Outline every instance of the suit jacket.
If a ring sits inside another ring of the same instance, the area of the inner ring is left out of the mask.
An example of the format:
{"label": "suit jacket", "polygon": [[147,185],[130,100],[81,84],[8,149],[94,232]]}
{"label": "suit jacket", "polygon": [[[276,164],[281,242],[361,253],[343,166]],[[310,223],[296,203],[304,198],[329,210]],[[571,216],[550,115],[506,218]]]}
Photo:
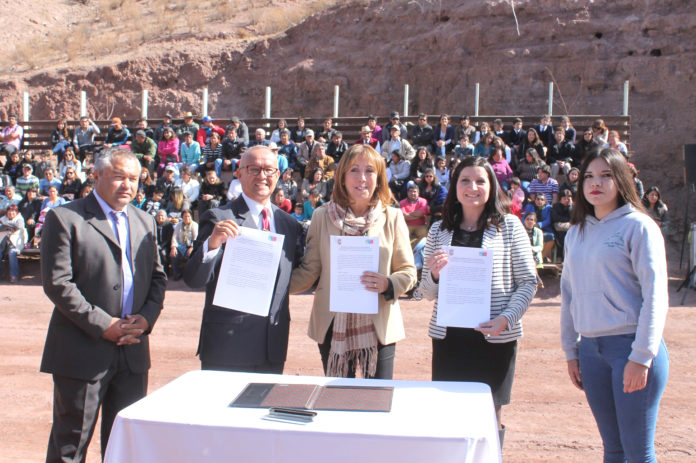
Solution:
{"label": "suit jacket", "polygon": [[441,125],[439,124],[433,128],[433,134],[432,145],[434,150],[436,150],[437,146],[436,142],[439,140],[447,141],[445,148],[446,152],[450,152],[458,140],[454,140],[454,129],[451,125],[447,125],[445,129],[445,133],[444,138],[442,138],[441,129]]}
{"label": "suit jacket", "polygon": [[[49,211],[43,225],[41,245],[41,274],[45,293],[55,306],[49,325],[40,371],[83,380],[97,380],[106,373],[115,356],[116,344],[101,338],[114,316],[120,319],[122,293],[121,252],[117,236],[93,193],[86,197]],[[166,284],[166,277],[159,259],[156,240],[156,225],[153,217],[129,204],[128,209],[132,266],[134,270],[134,292],[132,313],[143,315],[152,330],[162,308]],[[140,343],[123,347],[130,370],[134,373],[145,373],[150,367],[148,332],[140,337]]]}
{"label": "suit jacket", "polygon": [[547,125],[543,131],[542,126],[539,124],[536,128],[540,139],[545,147],[551,147],[555,142],[554,134],[552,125]]}
{"label": "suit jacket", "polygon": [[516,145],[520,145],[527,140],[527,135],[526,131],[522,128],[517,134],[514,129],[512,129],[507,132],[507,139],[503,141],[505,141],[507,145],[512,146]]}
{"label": "suit jacket", "polygon": [[199,234],[191,256],[184,269],[184,280],[191,288],[207,287],[198,350],[201,361],[222,365],[235,366],[259,365],[268,362],[278,363],[286,360],[290,321],[288,288],[293,267],[298,264],[303,252],[303,241],[302,228],[298,221],[272,204],[276,233],[285,235],[269,316],[263,317],[216,306],[212,303],[217,283],[225,245],[223,244],[214,258],[207,262],[203,262],[203,244],[211,234],[216,223],[223,220],[233,220],[242,227],[257,228],[243,196],[241,196],[224,206],[206,211],[200,219]]}
{"label": "suit jacket", "polygon": [[[366,236],[379,236],[379,272],[388,277],[393,285],[395,299],[387,300],[381,294],[378,298],[378,313],[370,316],[373,322],[378,339],[383,344],[390,344],[406,337],[398,299],[416,283],[417,273],[410,244],[408,230],[401,210],[385,206],[384,212],[368,230]],[[314,211],[307,237],[307,251],[300,267],[293,272],[290,289],[293,294],[307,290],[319,279],[314,298],[308,333],[310,337],[318,343],[323,343],[327,332],[334,318],[335,313],[329,310],[331,273],[330,256],[330,235],[342,235],[342,231],[330,220],[327,207],[323,206]]]}

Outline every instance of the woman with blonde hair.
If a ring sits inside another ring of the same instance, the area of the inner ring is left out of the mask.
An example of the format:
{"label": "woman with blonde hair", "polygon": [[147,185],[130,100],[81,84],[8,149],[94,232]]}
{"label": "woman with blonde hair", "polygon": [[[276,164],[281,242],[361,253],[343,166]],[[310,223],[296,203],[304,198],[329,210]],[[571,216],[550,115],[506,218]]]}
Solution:
{"label": "woman with blonde hair", "polygon": [[[303,262],[293,272],[290,287],[291,294],[306,291],[319,279],[309,324],[309,336],[318,343],[324,369],[326,376],[353,377],[360,368],[365,378],[392,379],[396,341],[406,337],[398,301],[416,282],[416,272],[406,224],[401,210],[386,206],[391,202],[386,173],[386,165],[382,157],[369,145],[354,145],[341,157],[335,175],[335,185],[330,202],[315,211],[309,228]],[[330,294],[330,236],[370,236],[379,238],[379,272],[363,272],[360,281],[366,290],[378,294],[378,314],[368,314],[331,312],[329,308]]]}

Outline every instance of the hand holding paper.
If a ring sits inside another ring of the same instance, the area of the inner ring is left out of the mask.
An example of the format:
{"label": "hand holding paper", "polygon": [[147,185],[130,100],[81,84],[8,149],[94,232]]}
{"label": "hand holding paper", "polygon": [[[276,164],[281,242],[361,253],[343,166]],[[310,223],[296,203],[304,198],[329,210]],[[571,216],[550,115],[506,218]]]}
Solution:
{"label": "hand holding paper", "polygon": [[228,238],[234,238],[240,234],[240,228],[238,224],[232,220],[224,220],[217,223],[213,229],[208,241],[208,249],[212,250],[216,249],[222,245],[222,243],[226,242]]}
{"label": "hand holding paper", "polygon": [[[266,317],[269,313],[284,240],[284,236],[247,227],[235,229],[236,235],[229,238],[226,244],[213,302],[217,306],[223,307]],[[225,233],[230,229],[224,228],[220,233]]]}

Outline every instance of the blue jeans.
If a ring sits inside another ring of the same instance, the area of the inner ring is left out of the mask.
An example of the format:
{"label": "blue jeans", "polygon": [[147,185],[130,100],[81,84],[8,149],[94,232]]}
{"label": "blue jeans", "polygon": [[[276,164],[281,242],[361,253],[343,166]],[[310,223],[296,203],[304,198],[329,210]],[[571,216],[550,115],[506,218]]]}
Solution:
{"label": "blue jeans", "polygon": [[52,151],[53,153],[62,155],[65,151],[66,147],[70,145],[70,142],[67,140],[61,140],[53,147]]}
{"label": "blue jeans", "polygon": [[635,334],[629,334],[591,338],[582,338],[579,345],[579,362],[584,390],[598,427],[604,446],[604,463],[613,463],[656,462],[654,447],[654,439],[659,403],[667,381],[669,366],[668,352],[663,340],[648,372],[648,380],[645,388],[628,394],[623,392],[623,374],[631,349],[631,345],[635,338]]}
{"label": "blue jeans", "polygon": [[[4,254],[6,253],[8,258],[9,266],[9,276],[14,278],[18,278],[19,274],[18,256],[18,252],[16,248],[9,243],[9,240],[5,239],[5,241],[0,244],[0,262],[2,259]],[[0,269],[0,274],[3,273]]]}
{"label": "blue jeans", "polygon": [[421,270],[423,268],[424,260],[424,251],[426,242],[426,238],[423,238],[416,244],[413,250],[414,258],[414,262],[417,270]]}
{"label": "blue jeans", "polygon": [[177,253],[175,257],[171,259],[173,276],[179,276],[183,270],[182,268],[185,263],[187,259],[187,255],[188,247],[184,244],[178,244],[176,250],[177,248]]}

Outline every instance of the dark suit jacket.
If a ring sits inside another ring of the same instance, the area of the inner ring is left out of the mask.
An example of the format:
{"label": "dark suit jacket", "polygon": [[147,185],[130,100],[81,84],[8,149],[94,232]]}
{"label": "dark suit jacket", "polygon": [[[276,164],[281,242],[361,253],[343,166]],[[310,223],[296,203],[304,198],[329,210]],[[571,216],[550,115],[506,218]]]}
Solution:
{"label": "dark suit jacket", "polygon": [[[112,317],[121,317],[122,280],[121,271],[121,251],[115,233],[93,193],[87,197],[53,209],[47,214],[42,231],[41,250],[41,274],[45,293],[55,306],[49,325],[40,371],[83,380],[100,379],[112,363],[117,345],[100,337],[110,324]],[[158,257],[154,217],[128,204],[128,213],[134,283],[133,313],[143,315],[152,330],[162,308],[166,284],[166,277]],[[140,337],[141,343],[123,347],[130,370],[135,373],[145,373],[150,367],[148,333]]]}
{"label": "dark suit jacket", "polygon": [[555,142],[554,134],[552,125],[547,125],[545,130],[542,130],[541,125],[537,125],[536,129],[538,133],[540,139],[545,147],[551,147]]}
{"label": "dark suit jacket", "polygon": [[507,139],[504,140],[508,146],[520,145],[527,139],[527,135],[526,131],[522,128],[517,134],[512,128],[507,134]]}
{"label": "dark suit jacket", "polygon": [[433,137],[432,144],[434,150],[437,151],[437,146],[436,142],[441,139],[444,140],[450,140],[450,142],[445,145],[445,151],[449,152],[453,149],[455,144],[456,144],[457,140],[454,140],[454,128],[449,124],[445,129],[445,134],[444,138],[441,138],[441,125],[439,124],[433,128]]}
{"label": "dark suit jacket", "polygon": [[224,250],[224,243],[215,257],[203,264],[203,244],[211,234],[216,222],[223,220],[233,220],[242,227],[257,228],[244,199],[241,195],[235,200],[221,207],[206,211],[201,217],[198,237],[194,246],[194,250],[184,270],[184,281],[192,288],[206,286],[206,295],[198,351],[201,361],[225,366],[241,366],[258,365],[268,362],[278,363],[286,361],[290,318],[289,307],[289,283],[292,269],[299,264],[303,251],[303,241],[302,228],[298,221],[272,204],[276,233],[285,235],[269,316],[263,317],[215,306],[213,301]]}

